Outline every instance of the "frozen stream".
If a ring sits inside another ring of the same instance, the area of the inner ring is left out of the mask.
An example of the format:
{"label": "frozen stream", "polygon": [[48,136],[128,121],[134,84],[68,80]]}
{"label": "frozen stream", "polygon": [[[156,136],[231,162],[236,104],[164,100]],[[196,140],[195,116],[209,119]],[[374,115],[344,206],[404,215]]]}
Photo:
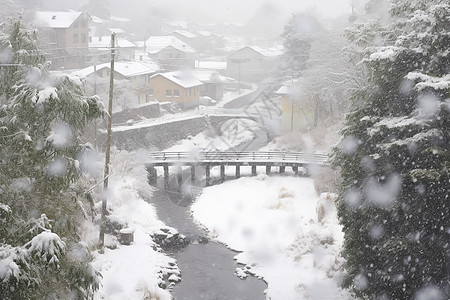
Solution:
{"label": "frozen stream", "polygon": [[154,193],[151,201],[156,208],[160,219],[167,225],[176,228],[180,233],[185,235],[191,239],[191,243],[186,247],[178,251],[173,252],[173,256],[177,261],[182,274],[181,282],[175,285],[171,292],[175,300],[184,299],[205,299],[209,300],[220,299],[248,299],[250,300],[265,299],[264,291],[267,287],[265,282],[254,277],[250,276],[243,280],[237,277],[234,273],[238,266],[233,258],[237,253],[227,248],[222,244],[212,241],[205,243],[197,243],[198,238],[205,237],[205,232],[194,224],[190,214],[189,205],[192,200],[190,195],[181,195],[177,193],[158,188]]}

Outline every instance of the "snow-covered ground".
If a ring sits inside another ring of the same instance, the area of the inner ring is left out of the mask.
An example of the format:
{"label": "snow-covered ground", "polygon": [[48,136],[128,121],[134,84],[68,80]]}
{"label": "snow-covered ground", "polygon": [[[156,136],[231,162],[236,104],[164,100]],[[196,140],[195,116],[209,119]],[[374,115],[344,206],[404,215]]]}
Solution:
{"label": "snow-covered ground", "polygon": [[[246,177],[204,189],[202,194],[192,206],[193,217],[199,224],[207,229],[210,236],[224,243],[230,248],[242,252],[235,257],[244,266],[235,272],[242,277],[248,272],[263,278],[268,283],[267,296],[271,299],[349,299],[350,297],[346,292],[339,289],[338,282],[341,276],[340,269],[342,261],[339,255],[343,238],[343,234],[337,220],[333,194],[323,194],[320,198],[315,192],[313,180],[309,178],[279,177],[268,177],[263,173],[255,177]],[[324,218],[318,222],[318,212]]]}

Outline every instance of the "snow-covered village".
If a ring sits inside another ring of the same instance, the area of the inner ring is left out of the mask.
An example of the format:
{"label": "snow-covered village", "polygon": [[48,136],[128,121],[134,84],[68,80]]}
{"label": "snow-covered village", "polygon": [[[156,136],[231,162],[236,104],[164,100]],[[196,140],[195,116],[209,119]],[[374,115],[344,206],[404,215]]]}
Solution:
{"label": "snow-covered village", "polygon": [[446,0],[167,0],[0,0],[0,300],[84,299],[89,300],[358,300],[450,300],[450,3]]}

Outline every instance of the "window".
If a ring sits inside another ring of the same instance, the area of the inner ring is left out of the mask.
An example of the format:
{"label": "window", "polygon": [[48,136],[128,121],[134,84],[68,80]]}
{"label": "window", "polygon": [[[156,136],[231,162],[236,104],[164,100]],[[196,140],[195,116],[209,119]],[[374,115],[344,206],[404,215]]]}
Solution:
{"label": "window", "polygon": [[166,90],[166,97],[172,97],[172,91],[170,90]]}
{"label": "window", "polygon": [[81,35],[81,43],[86,43],[86,35],[87,34],[83,33]]}
{"label": "window", "polygon": [[179,91],[180,90],[174,90],[174,97],[179,97],[180,96]]}
{"label": "window", "polygon": [[148,94],[150,95],[148,96],[153,96],[154,94],[154,90],[153,89],[149,89]]}
{"label": "window", "polygon": [[78,41],[78,33],[74,33],[73,36],[73,43],[78,43],[79,39]]}

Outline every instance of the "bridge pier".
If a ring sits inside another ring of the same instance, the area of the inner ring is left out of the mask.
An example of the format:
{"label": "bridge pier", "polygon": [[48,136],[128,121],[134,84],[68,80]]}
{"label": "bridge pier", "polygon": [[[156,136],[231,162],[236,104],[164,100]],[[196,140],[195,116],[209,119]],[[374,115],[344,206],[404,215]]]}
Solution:
{"label": "bridge pier", "polygon": [[168,188],[169,186],[169,168],[168,164],[164,164],[163,166],[164,174],[164,184],[165,188]]}
{"label": "bridge pier", "polygon": [[205,185],[208,186],[209,186],[210,180],[210,166],[211,165],[207,164],[205,166],[205,182],[206,180]]}
{"label": "bridge pier", "polygon": [[181,166],[178,166],[177,169],[177,177],[178,187],[180,191],[182,187],[182,170]]}
{"label": "bridge pier", "polygon": [[268,176],[271,172],[271,165],[266,165],[266,173]]}
{"label": "bridge pier", "polygon": [[298,175],[298,166],[292,166],[292,169],[295,175]]}
{"label": "bridge pier", "polygon": [[148,180],[150,184],[155,184],[157,181],[157,173],[156,169],[152,166],[148,166],[146,167],[148,174]]}
{"label": "bridge pier", "polygon": [[252,176],[256,176],[256,167],[258,166],[255,165],[250,166],[253,168],[251,170]]}
{"label": "bridge pier", "polygon": [[279,173],[281,174],[285,173],[285,166],[279,166]]}
{"label": "bridge pier", "polygon": [[195,166],[193,163],[191,166],[191,182],[194,183],[196,179],[196,173]]}
{"label": "bridge pier", "polygon": [[220,166],[220,172],[221,182],[223,183],[225,180],[225,166],[226,165],[222,164]]}
{"label": "bridge pier", "polygon": [[238,163],[236,166],[236,179],[240,178],[240,166]]}

